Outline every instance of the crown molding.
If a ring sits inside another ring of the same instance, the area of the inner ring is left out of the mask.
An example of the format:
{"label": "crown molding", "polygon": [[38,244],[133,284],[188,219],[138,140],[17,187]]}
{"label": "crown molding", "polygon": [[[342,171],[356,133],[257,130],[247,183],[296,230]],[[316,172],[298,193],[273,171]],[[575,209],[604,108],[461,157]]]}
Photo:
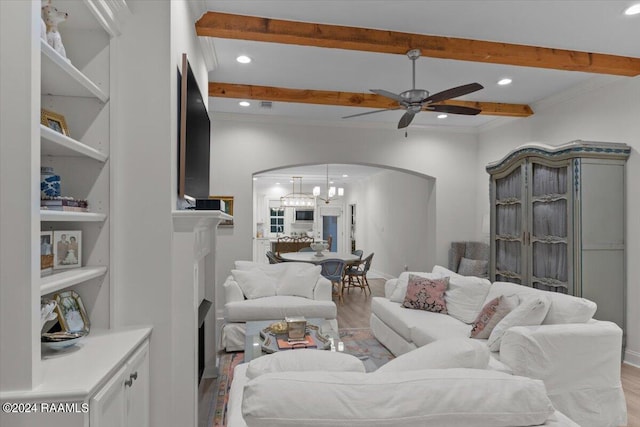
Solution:
{"label": "crown molding", "polygon": [[215,46],[213,38],[205,37],[198,37],[205,62],[208,72],[214,71],[218,67],[218,63],[217,58]]}
{"label": "crown molding", "polygon": [[593,91],[625,79],[625,77],[615,76],[595,76],[591,78],[571,87],[566,90],[557,93],[535,102],[531,105],[534,111],[541,111],[563,103]]}

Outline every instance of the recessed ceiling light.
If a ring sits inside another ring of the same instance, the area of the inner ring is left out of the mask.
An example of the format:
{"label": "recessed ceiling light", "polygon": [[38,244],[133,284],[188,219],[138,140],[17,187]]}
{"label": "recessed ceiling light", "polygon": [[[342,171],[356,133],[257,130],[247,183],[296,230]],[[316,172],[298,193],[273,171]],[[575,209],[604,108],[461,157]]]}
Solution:
{"label": "recessed ceiling light", "polygon": [[448,117],[448,115],[446,114],[440,114],[436,117],[439,119],[443,119]]}
{"label": "recessed ceiling light", "polygon": [[247,64],[251,62],[252,61],[251,58],[245,55],[241,55],[236,58],[237,62],[244,64]]}
{"label": "recessed ceiling light", "polygon": [[640,14],[640,3],[636,4],[635,4],[627,8],[624,12],[625,15],[633,15]]}
{"label": "recessed ceiling light", "polygon": [[508,78],[503,78],[496,83],[499,85],[507,85],[512,83],[512,79]]}
{"label": "recessed ceiling light", "polygon": [[246,101],[241,101],[240,100],[239,105],[243,107],[247,107],[251,105],[250,102]]}
{"label": "recessed ceiling light", "polygon": [[276,182],[275,185],[280,185],[280,183],[278,182]]}
{"label": "recessed ceiling light", "polygon": [[253,181],[257,181],[259,179],[257,177],[253,177]]}
{"label": "recessed ceiling light", "polygon": [[348,178],[348,175],[347,174],[343,174],[342,177],[344,178]]}

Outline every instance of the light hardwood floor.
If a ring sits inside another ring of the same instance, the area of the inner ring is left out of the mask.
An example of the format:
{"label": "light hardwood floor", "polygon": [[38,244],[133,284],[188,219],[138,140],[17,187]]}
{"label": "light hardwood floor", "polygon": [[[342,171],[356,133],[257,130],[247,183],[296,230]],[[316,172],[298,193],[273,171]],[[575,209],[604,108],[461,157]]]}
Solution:
{"label": "light hardwood floor", "polygon": [[[368,328],[370,315],[371,298],[367,293],[366,298],[361,290],[357,289],[344,295],[344,304],[338,304],[338,323],[340,328]],[[628,413],[628,422],[627,427],[640,427],[640,369],[627,364],[622,364],[622,382],[627,403]],[[384,279],[369,279],[369,283],[372,290],[372,296],[384,296]]]}

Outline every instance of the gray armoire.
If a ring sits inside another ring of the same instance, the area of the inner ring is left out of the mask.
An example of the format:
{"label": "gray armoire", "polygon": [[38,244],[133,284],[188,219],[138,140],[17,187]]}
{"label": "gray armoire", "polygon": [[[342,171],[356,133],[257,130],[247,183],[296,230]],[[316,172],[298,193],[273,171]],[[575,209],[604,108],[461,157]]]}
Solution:
{"label": "gray armoire", "polygon": [[624,330],[626,281],[625,272],[625,164],[631,149],[625,144],[575,141],[561,146],[529,144],[517,148],[498,161],[490,164],[485,168],[490,175],[491,227],[490,276],[493,281],[509,281],[532,287],[580,296],[596,302],[598,306],[595,319],[615,321]]}

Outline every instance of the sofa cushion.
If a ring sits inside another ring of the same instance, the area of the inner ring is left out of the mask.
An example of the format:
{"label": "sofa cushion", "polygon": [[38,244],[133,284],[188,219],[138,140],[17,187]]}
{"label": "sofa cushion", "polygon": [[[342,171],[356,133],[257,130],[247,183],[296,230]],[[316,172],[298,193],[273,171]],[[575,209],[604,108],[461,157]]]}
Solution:
{"label": "sofa cushion", "polygon": [[246,374],[249,379],[255,378],[263,374],[274,372],[309,371],[348,372],[365,372],[364,364],[355,356],[345,353],[307,349],[299,349],[294,351],[282,351],[260,357],[251,361],[247,370]]}
{"label": "sofa cushion", "polygon": [[506,296],[501,295],[487,302],[473,324],[470,334],[470,338],[484,339],[488,338],[496,325],[512,310],[518,305],[519,301],[518,297],[516,295]]}
{"label": "sofa cushion", "polygon": [[590,320],[596,312],[597,307],[596,303],[586,299],[556,292],[549,292],[509,282],[494,282],[492,285],[486,300],[492,299],[500,295],[516,294],[522,297],[540,295],[545,295],[549,298],[551,302],[548,313],[542,323],[543,325],[553,324],[584,323]]}
{"label": "sofa cushion", "polygon": [[403,303],[406,293],[409,279],[409,275],[413,275],[430,279],[437,279],[443,277],[442,275],[436,273],[422,272],[402,272],[396,281],[396,285],[389,299],[394,302]]}
{"label": "sofa cushion", "polygon": [[527,297],[520,301],[520,304],[503,318],[493,329],[488,339],[487,345],[491,351],[496,352],[500,350],[501,338],[508,329],[515,326],[533,326],[540,325],[547,314],[550,304],[549,299],[543,295],[538,296]]}
{"label": "sofa cushion", "polygon": [[276,294],[276,281],[259,270],[258,269],[245,271],[239,270],[233,270],[231,271],[233,278],[242,290],[244,296],[248,299],[253,299],[277,295]]}
{"label": "sofa cushion", "polygon": [[403,307],[413,309],[424,310],[437,313],[447,314],[446,302],[444,297],[448,284],[449,278],[430,279],[414,275],[409,275],[409,281],[407,287],[407,291],[403,303]]}
{"label": "sofa cushion", "polygon": [[242,322],[258,320],[272,320],[283,319],[287,316],[304,316],[308,318],[336,319],[336,306],[334,302],[330,301],[321,301],[292,296],[272,296],[257,299],[226,303],[224,308],[225,312],[225,318],[227,322]]}
{"label": "sofa cushion", "polygon": [[321,270],[321,266],[308,263],[292,263],[284,272],[277,284],[276,294],[281,295],[298,296],[313,299],[313,290],[320,276]]}
{"label": "sofa cushion", "polygon": [[305,425],[310,426],[400,426],[433,425],[444,427],[466,425],[502,427],[541,425],[554,411],[542,381],[492,371],[475,369],[436,369],[405,372],[391,372],[375,374],[368,374],[349,372],[284,372],[264,374],[248,382],[244,389],[242,412],[248,426],[272,427]]}
{"label": "sofa cushion", "polygon": [[459,264],[458,268],[457,273],[461,275],[467,276],[486,277],[487,273],[488,260],[475,260],[462,257]]}
{"label": "sofa cushion", "polygon": [[484,302],[492,283],[487,280],[477,277],[464,277],[456,275],[449,278],[449,287],[445,295],[448,314],[465,323],[469,324],[475,321],[483,307]]}
{"label": "sofa cushion", "polygon": [[483,369],[487,368],[490,357],[488,348],[483,342],[466,338],[450,338],[436,341],[399,356],[383,365],[375,371],[376,373],[387,372],[396,372],[427,369],[464,368]]}
{"label": "sofa cushion", "polygon": [[450,316],[437,313],[426,312],[422,311],[423,315],[421,321],[413,326],[410,333],[411,339],[416,346],[420,347],[439,340],[451,338],[468,338],[471,330],[471,325],[468,325]]}

